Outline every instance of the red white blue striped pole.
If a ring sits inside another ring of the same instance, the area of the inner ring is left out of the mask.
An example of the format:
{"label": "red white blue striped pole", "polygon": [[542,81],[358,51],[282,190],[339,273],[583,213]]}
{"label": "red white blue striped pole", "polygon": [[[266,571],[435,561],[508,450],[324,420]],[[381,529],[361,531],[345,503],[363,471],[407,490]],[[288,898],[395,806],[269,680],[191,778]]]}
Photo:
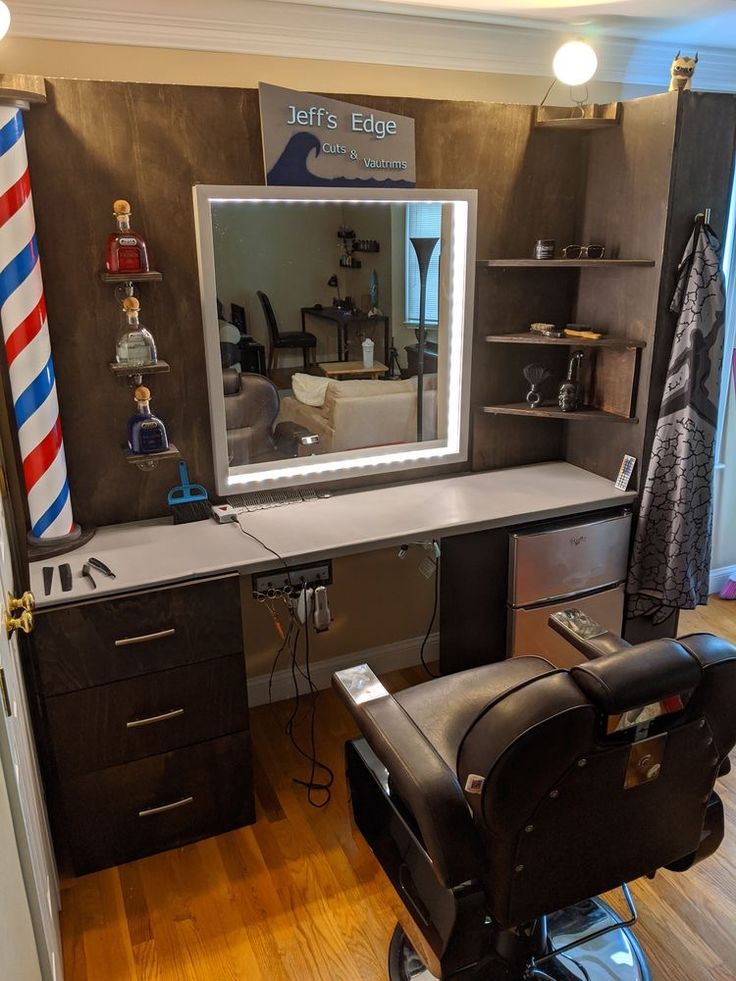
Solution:
{"label": "red white blue striped pole", "polygon": [[38,249],[22,114],[18,106],[0,105],[0,318],[4,339],[31,525],[29,538],[41,545],[60,539],[78,537],[80,532],[73,519]]}

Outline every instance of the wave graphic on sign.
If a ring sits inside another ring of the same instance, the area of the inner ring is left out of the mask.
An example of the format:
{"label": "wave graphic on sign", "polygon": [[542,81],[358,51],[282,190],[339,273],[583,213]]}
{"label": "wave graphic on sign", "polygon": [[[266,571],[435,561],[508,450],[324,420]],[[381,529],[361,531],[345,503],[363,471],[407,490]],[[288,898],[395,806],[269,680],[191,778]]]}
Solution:
{"label": "wave graphic on sign", "polygon": [[316,158],[322,150],[320,141],[314,134],[307,132],[300,132],[293,135],[279,158],[268,173],[267,180],[270,185],[291,186],[327,186],[350,187],[356,186],[367,187],[388,187],[407,188],[414,187],[414,183],[405,180],[388,178],[381,180],[373,178],[347,178],[343,177],[327,178],[313,174],[308,168],[308,158],[314,152]]}

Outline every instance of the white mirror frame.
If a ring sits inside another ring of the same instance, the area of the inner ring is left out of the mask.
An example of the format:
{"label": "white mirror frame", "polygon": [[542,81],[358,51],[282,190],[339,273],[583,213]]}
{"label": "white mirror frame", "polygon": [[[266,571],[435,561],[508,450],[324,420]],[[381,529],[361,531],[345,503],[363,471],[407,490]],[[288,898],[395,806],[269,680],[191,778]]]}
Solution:
{"label": "white mirror frame", "polygon": [[[477,190],[326,188],[196,185],[193,189],[196,236],[213,450],[217,491],[222,496],[287,485],[311,484],[372,474],[414,470],[468,461],[470,374],[473,322],[477,199]],[[447,439],[411,444],[406,450],[393,447],[352,450],[233,468],[229,467],[217,315],[212,204],[235,202],[320,202],[373,203],[443,202],[452,206],[451,276]]]}

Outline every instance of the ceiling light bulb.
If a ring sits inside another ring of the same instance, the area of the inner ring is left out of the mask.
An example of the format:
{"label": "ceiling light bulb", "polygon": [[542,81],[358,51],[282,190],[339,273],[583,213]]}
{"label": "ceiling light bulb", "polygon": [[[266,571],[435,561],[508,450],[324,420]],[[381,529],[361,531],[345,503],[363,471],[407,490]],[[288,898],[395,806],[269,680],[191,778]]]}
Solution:
{"label": "ceiling light bulb", "polygon": [[598,63],[596,53],[590,45],[582,41],[571,41],[562,45],[555,54],[553,61],[553,70],[555,75],[562,83],[572,87],[585,84],[592,78],[596,71]]}
{"label": "ceiling light bulb", "polygon": [[0,0],[0,39],[4,38],[8,31],[10,25],[11,19],[10,11],[6,3],[5,3]]}

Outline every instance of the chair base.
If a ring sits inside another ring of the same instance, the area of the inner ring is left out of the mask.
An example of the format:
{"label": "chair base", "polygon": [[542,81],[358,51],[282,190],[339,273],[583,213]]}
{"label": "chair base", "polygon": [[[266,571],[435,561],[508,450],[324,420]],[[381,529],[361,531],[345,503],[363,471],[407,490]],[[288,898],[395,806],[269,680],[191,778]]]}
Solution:
{"label": "chair base", "polygon": [[[581,939],[580,945],[563,954],[557,955],[513,978],[502,968],[486,967],[472,973],[464,972],[456,976],[459,981],[520,981],[525,979],[543,981],[651,981],[651,976],[645,956],[633,933],[627,928],[614,930],[596,939],[585,942],[583,937],[620,921],[614,911],[600,899],[596,898],[575,905],[548,917],[548,936],[551,949],[557,949]],[[398,924],[392,936],[389,949],[389,981],[438,981],[426,967]]]}

